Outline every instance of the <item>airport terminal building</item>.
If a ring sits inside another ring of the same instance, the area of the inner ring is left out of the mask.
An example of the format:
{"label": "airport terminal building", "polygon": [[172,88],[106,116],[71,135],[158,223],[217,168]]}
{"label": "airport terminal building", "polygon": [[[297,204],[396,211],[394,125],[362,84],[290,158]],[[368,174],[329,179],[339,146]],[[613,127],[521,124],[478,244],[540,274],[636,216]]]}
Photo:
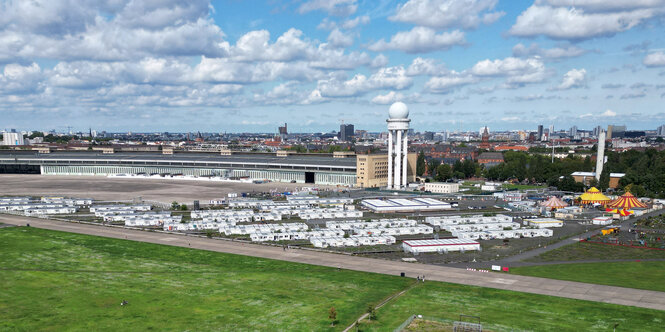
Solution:
{"label": "airport terminal building", "polygon": [[56,175],[94,175],[103,176],[125,174],[140,174],[169,176],[178,175],[202,177],[215,177],[247,179],[259,181],[290,182],[330,185],[356,186],[356,155],[295,154],[265,153],[235,153],[227,155],[216,153],[186,153],[164,154],[157,152],[135,152],[105,153],[98,151],[55,151],[47,153],[40,153],[36,151],[0,151],[0,173],[14,173]]}

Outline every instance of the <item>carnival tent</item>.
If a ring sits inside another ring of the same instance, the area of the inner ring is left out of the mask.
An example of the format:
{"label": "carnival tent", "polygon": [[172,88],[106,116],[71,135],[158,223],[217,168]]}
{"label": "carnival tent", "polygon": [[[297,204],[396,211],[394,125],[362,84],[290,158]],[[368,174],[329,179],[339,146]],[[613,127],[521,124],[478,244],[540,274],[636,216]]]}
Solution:
{"label": "carnival tent", "polygon": [[579,197],[581,205],[582,204],[594,204],[596,203],[604,205],[611,201],[612,200],[600,192],[597,188],[593,187],[587,191]]}
{"label": "carnival tent", "polygon": [[619,197],[615,200],[610,202],[607,206],[609,208],[623,209],[642,208],[647,208],[647,205],[641,202],[633,195],[629,192],[626,192],[625,194]]}
{"label": "carnival tent", "polygon": [[633,214],[635,213],[631,210],[621,209],[615,209],[607,208],[606,211],[614,214],[618,214],[621,216],[628,216]]}
{"label": "carnival tent", "polygon": [[568,204],[562,201],[562,200],[555,196],[551,196],[548,200],[541,203],[539,204],[543,207],[545,207],[553,209],[557,209],[565,207],[569,206],[568,205]]}

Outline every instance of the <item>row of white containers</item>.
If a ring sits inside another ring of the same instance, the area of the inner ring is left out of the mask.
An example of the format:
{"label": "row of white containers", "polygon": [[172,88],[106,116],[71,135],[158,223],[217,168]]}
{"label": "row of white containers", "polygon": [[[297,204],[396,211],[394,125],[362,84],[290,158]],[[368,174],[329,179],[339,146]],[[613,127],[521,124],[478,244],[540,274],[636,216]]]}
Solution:
{"label": "row of white containers", "polygon": [[310,238],[310,242],[314,247],[323,248],[332,247],[355,246],[378,245],[388,245],[396,243],[395,237],[391,236],[351,236],[349,237],[314,237]]}
{"label": "row of white containers", "polygon": [[503,230],[485,231],[478,231],[472,232],[458,231],[452,232],[452,235],[462,239],[468,239],[473,240],[478,239],[482,240],[501,239],[505,239],[527,237],[527,238],[534,237],[549,237],[553,236],[553,231],[549,229],[532,229],[526,228],[524,229]]}
{"label": "row of white containers", "polygon": [[475,215],[471,216],[442,216],[426,217],[425,222],[431,225],[436,226],[456,225],[461,224],[478,224],[501,223],[509,223],[513,221],[513,217],[505,215],[499,214],[500,215],[490,216]]}

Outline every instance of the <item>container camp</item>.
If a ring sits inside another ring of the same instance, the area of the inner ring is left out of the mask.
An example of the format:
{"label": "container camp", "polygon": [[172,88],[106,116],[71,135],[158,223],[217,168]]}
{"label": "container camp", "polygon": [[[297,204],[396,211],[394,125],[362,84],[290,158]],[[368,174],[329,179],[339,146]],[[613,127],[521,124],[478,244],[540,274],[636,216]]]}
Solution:
{"label": "container camp", "polygon": [[29,208],[24,210],[25,215],[28,216],[43,215],[66,214],[76,213],[77,211],[76,207],[64,206],[59,207],[53,207],[33,208]]}
{"label": "container camp", "polygon": [[535,218],[533,219],[526,219],[525,221],[531,226],[540,228],[557,227],[563,227],[563,221],[552,218]]}
{"label": "container camp", "polygon": [[124,210],[127,211],[149,211],[153,208],[149,205],[145,204],[140,204],[138,205],[94,205],[90,207],[90,212],[98,212],[111,210],[118,211]]}
{"label": "container camp", "polygon": [[0,211],[23,211],[31,209],[41,209],[54,208],[67,207],[62,204],[48,203],[38,202],[16,201],[18,202],[13,202],[6,204],[0,204]]}
{"label": "container camp", "polygon": [[63,204],[73,206],[88,206],[92,205],[93,201],[92,199],[86,198],[75,198],[53,197],[41,197],[41,201],[43,202]]}
{"label": "container camp", "polygon": [[478,224],[501,223],[509,223],[513,221],[513,217],[501,214],[493,216],[471,215],[473,216],[440,216],[426,217],[425,222],[431,225],[436,226],[452,225],[463,224]]}
{"label": "container camp", "polygon": [[398,198],[396,199],[366,199],[361,201],[361,205],[366,208],[375,212],[387,213],[392,212],[412,212],[427,211],[448,210],[452,209],[451,204],[449,203],[430,198],[420,198],[408,199]]}
{"label": "container camp", "polygon": [[385,244],[386,245],[394,244],[397,240],[392,236],[374,236],[370,237],[364,236],[352,236],[348,238],[340,237],[314,237],[310,238],[310,243],[315,247],[321,248],[350,246],[373,245]]}
{"label": "container camp", "polygon": [[502,230],[507,228],[516,229],[520,228],[520,224],[511,222],[503,222],[499,223],[494,223],[472,224],[467,224],[451,225],[441,226],[441,229],[451,232],[460,231],[472,232],[483,231],[498,230]]}
{"label": "container camp", "polygon": [[405,252],[412,253],[418,253],[435,252],[444,253],[454,251],[465,251],[480,250],[480,244],[477,242],[464,239],[453,238],[451,239],[441,239],[419,240],[408,240],[402,242],[402,247]]}

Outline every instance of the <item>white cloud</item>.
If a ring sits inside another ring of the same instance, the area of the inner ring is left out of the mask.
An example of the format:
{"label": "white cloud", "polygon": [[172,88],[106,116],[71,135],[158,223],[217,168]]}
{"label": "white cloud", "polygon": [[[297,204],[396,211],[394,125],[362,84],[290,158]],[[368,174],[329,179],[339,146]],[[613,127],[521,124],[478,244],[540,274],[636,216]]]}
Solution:
{"label": "white cloud", "polygon": [[665,6],[665,0],[633,0],[629,1],[623,0],[537,0],[536,4],[546,4],[557,7],[570,6],[582,8],[591,12],[602,12],[625,11],[630,10],[655,8]]}
{"label": "white cloud", "polygon": [[451,72],[449,75],[437,77],[431,77],[425,84],[425,90],[426,90],[432,93],[440,93],[444,94],[450,92],[456,88],[470,84],[475,83],[479,81],[479,79],[469,74],[463,73]]}
{"label": "white cloud", "polygon": [[388,58],[384,55],[383,54],[379,54],[374,58],[370,64],[370,67],[375,68],[385,67],[388,63],[389,62]]}
{"label": "white cloud", "polygon": [[0,94],[16,94],[36,92],[40,87],[43,74],[39,65],[33,62],[30,66],[25,66],[18,64],[7,64],[4,68],[3,72],[0,76]]}
{"label": "white cloud", "polygon": [[541,48],[538,44],[534,43],[527,47],[521,43],[519,43],[513,47],[512,51],[514,56],[519,57],[529,57],[538,56],[549,59],[558,59],[574,57],[580,56],[585,54],[589,51],[583,49],[576,46],[570,45],[559,47],[555,47],[547,49]]}
{"label": "white cloud", "polygon": [[492,60],[487,59],[480,61],[473,66],[470,71],[474,75],[484,77],[497,76],[507,77],[506,83],[511,84],[537,83],[544,81],[547,77],[547,72],[541,59],[536,58],[522,59],[521,58],[507,57],[509,58]]}
{"label": "white cloud", "polygon": [[322,47],[320,47],[317,51],[315,58],[311,59],[308,63],[310,67],[318,69],[336,69],[349,70],[361,66],[367,65],[371,66],[376,59],[373,60],[366,52],[353,52],[346,54],[343,49],[333,49],[333,50]]}
{"label": "white cloud", "polygon": [[270,33],[266,30],[262,30],[250,31],[239,38],[235,45],[231,49],[231,53],[233,58],[240,61],[290,61],[309,58],[313,51],[313,47],[308,41],[301,39],[303,35],[302,31],[292,28],[279,37],[274,43],[270,44]]}
{"label": "white cloud", "polygon": [[406,76],[405,69],[401,67],[389,67],[380,69],[369,77],[361,74],[357,74],[352,78],[348,80],[341,80],[338,75],[332,75],[327,79],[318,81],[317,88],[323,97],[345,97],[358,96],[374,90],[385,89],[403,90],[411,86],[413,81],[410,77]]}
{"label": "white cloud", "polygon": [[624,84],[610,83],[605,83],[607,84],[602,84],[601,87],[603,89],[616,89],[621,88],[625,86]]}
{"label": "white cloud", "polygon": [[433,76],[441,76],[445,74],[447,70],[444,64],[438,63],[436,59],[416,57],[412,62],[407,69],[406,73],[410,76],[426,75]]}
{"label": "white cloud", "polygon": [[317,29],[326,30],[341,29],[348,30],[353,29],[361,25],[367,25],[370,21],[370,17],[366,15],[358,16],[352,19],[347,19],[340,23],[331,19],[327,17],[322,20],[317,27]]}
{"label": "white cloud", "polygon": [[429,52],[448,49],[453,46],[465,44],[465,37],[464,32],[456,30],[439,34],[433,29],[425,27],[414,27],[412,30],[399,32],[392,36],[388,43],[383,39],[369,46],[368,49],[375,51],[394,50],[394,49],[403,51],[407,53],[418,53]]}
{"label": "white cloud", "polygon": [[353,36],[345,33],[336,28],[330,32],[327,40],[329,44],[333,47],[347,47],[353,45]]}
{"label": "white cloud", "polygon": [[62,60],[91,60],[114,61],[150,56],[189,56],[193,55],[224,56],[228,45],[224,40],[224,35],[220,28],[208,18],[209,4],[207,0],[155,2],[137,0],[129,2],[123,1],[106,2],[55,0],[46,0],[2,2],[0,12],[4,12],[0,20],[0,61],[9,62],[20,59],[44,58]]}
{"label": "white cloud", "polygon": [[396,14],[388,19],[394,21],[411,23],[438,29],[449,28],[459,28],[468,29],[475,28],[482,23],[485,24],[490,24],[502,17],[506,13],[494,11],[493,10],[497,3],[497,0],[467,0],[463,1],[451,0],[410,0],[398,7]]}
{"label": "white cloud", "polygon": [[301,5],[297,11],[302,14],[307,13],[313,11],[321,10],[326,12],[331,15],[338,16],[348,16],[354,14],[356,11],[358,6],[357,5],[356,0],[309,0]]}
{"label": "white cloud", "polygon": [[346,29],[352,29],[360,25],[365,25],[369,23],[370,21],[370,17],[366,15],[362,16],[359,16],[355,18],[346,20],[341,24],[341,28]]}
{"label": "white cloud", "polygon": [[[208,0],[195,0],[189,1],[169,0],[163,1],[135,0],[126,2],[126,4],[118,14],[117,21],[120,25],[131,27],[136,27],[152,29],[158,29],[170,26],[177,22],[194,22],[201,18],[206,18],[210,9],[210,4]],[[125,1],[115,1],[116,3]]]}
{"label": "white cloud", "polygon": [[384,105],[392,104],[393,103],[397,101],[401,101],[404,99],[404,95],[401,93],[393,91],[391,91],[384,95],[379,94],[373,98],[372,98],[371,102],[375,104]]}
{"label": "white cloud", "polygon": [[[636,6],[613,6],[605,4],[618,4],[618,1],[606,1],[602,3],[595,1],[585,1],[575,2],[573,7],[559,7],[553,5],[573,5],[572,1],[564,0],[562,1],[538,1],[519,15],[515,23],[510,29],[510,33],[516,36],[531,37],[542,35],[555,39],[581,40],[604,36],[610,36],[620,32],[628,30],[640,24],[653,17],[663,14],[665,10],[661,1],[649,1],[650,5]],[[605,6],[605,11],[593,11],[599,9]]]}
{"label": "white cloud", "polygon": [[620,99],[634,99],[646,97],[646,92],[644,91],[639,91],[641,92],[628,93],[621,95]]}
{"label": "white cloud", "polygon": [[647,66],[648,67],[658,67],[665,66],[665,53],[663,52],[653,52],[646,55],[643,60],[643,64]]}
{"label": "white cloud", "polygon": [[606,117],[614,117],[618,114],[617,113],[609,109],[606,110],[606,111],[601,114],[601,116]]}
{"label": "white cloud", "polygon": [[557,86],[556,90],[567,90],[573,88],[577,88],[586,86],[586,69],[572,69],[565,74],[564,75],[563,80],[559,86]]}

